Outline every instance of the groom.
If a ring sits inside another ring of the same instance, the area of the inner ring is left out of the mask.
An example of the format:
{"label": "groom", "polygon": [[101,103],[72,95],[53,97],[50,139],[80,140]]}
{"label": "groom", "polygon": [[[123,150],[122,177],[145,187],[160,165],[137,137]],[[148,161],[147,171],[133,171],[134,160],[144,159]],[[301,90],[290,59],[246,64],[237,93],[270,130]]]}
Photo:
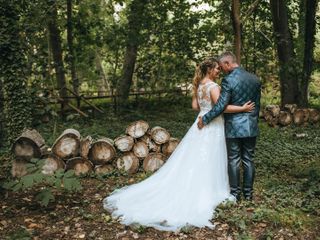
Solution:
{"label": "groom", "polygon": [[237,64],[235,55],[230,52],[224,52],[219,58],[219,64],[223,71],[228,74],[222,81],[222,88],[220,96],[217,102],[211,110],[202,117],[199,117],[198,126],[201,129],[216,117],[222,113],[228,104],[237,105],[241,106],[248,101],[255,102],[255,108],[253,112],[231,113],[224,114],[225,122],[226,141],[228,154],[228,169],[230,188],[231,194],[239,201],[241,197],[240,178],[240,164],[242,159],[243,167],[243,192],[245,200],[252,200],[254,175],[255,171],[253,160],[256,143],[256,138],[259,132],[258,125],[259,110],[260,106],[261,84],[256,76],[246,71]]}

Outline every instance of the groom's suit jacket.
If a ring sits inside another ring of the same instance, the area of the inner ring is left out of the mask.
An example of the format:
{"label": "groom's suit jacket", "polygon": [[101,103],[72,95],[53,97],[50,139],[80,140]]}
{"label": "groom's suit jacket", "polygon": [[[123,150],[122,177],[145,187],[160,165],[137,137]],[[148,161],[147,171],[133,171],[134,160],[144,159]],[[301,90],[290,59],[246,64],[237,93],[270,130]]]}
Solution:
{"label": "groom's suit jacket", "polygon": [[222,80],[222,88],[220,96],[217,102],[209,112],[204,115],[202,119],[204,124],[208,124],[213,119],[222,113],[228,104],[241,106],[245,103],[250,100],[255,103],[255,109],[253,112],[243,113],[224,113],[226,138],[235,138],[254,137],[259,134],[258,122],[260,106],[261,84],[257,77],[257,76],[246,71],[241,67],[237,67]]}

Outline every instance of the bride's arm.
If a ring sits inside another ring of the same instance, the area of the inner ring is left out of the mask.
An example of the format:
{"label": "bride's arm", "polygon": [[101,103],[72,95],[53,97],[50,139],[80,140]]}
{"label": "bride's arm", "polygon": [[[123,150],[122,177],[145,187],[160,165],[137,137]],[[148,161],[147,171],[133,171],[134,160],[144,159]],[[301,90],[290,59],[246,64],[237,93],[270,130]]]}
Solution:
{"label": "bride's arm", "polygon": [[233,113],[246,112],[250,112],[254,110],[255,106],[254,102],[249,101],[247,102],[241,106],[232,105],[228,105],[225,110],[224,113]]}
{"label": "bride's arm", "polygon": [[192,109],[198,111],[200,110],[199,104],[196,96],[193,96],[192,99]]}
{"label": "bride's arm", "polygon": [[[245,105],[240,106],[232,105],[227,105],[225,109],[224,108],[224,113],[233,113],[246,112],[250,112],[255,109],[253,108],[255,107],[254,102],[249,101],[244,104]],[[213,87],[210,91],[211,100],[215,103],[217,102],[220,95],[220,88],[218,87]]]}

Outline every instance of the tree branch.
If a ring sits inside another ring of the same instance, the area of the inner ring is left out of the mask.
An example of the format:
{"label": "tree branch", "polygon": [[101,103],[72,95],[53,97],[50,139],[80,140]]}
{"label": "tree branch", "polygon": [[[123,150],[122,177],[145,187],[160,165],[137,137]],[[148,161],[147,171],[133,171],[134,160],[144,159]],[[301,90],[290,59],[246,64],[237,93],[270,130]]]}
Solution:
{"label": "tree branch", "polygon": [[245,14],[243,18],[243,20],[241,20],[242,25],[244,25],[244,23],[245,23],[247,19],[258,6],[258,4],[260,1],[261,0],[256,0],[249,8]]}

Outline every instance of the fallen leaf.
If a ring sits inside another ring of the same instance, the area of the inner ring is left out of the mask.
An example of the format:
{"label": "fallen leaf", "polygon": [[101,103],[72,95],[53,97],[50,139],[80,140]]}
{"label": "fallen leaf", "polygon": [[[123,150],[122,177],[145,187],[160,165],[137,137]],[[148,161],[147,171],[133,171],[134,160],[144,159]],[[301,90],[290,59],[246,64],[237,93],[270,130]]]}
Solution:
{"label": "fallen leaf", "polygon": [[139,234],[137,233],[133,233],[132,235],[134,239],[139,239]]}
{"label": "fallen leaf", "polygon": [[28,218],[27,218],[23,220],[25,221],[23,222],[27,222],[25,223],[30,222],[34,222],[34,219]]}
{"label": "fallen leaf", "polygon": [[9,224],[4,220],[3,219],[0,223],[5,227]]}
{"label": "fallen leaf", "polygon": [[123,236],[128,232],[126,230],[124,231],[116,234],[117,239],[118,238]]}
{"label": "fallen leaf", "polygon": [[263,223],[259,223],[258,226],[263,228],[267,226],[267,224]]}
{"label": "fallen leaf", "polygon": [[246,210],[249,212],[253,212],[254,210],[254,208],[247,208]]}
{"label": "fallen leaf", "polygon": [[39,228],[41,226],[35,223],[30,223],[27,228],[31,229],[35,228]]}

